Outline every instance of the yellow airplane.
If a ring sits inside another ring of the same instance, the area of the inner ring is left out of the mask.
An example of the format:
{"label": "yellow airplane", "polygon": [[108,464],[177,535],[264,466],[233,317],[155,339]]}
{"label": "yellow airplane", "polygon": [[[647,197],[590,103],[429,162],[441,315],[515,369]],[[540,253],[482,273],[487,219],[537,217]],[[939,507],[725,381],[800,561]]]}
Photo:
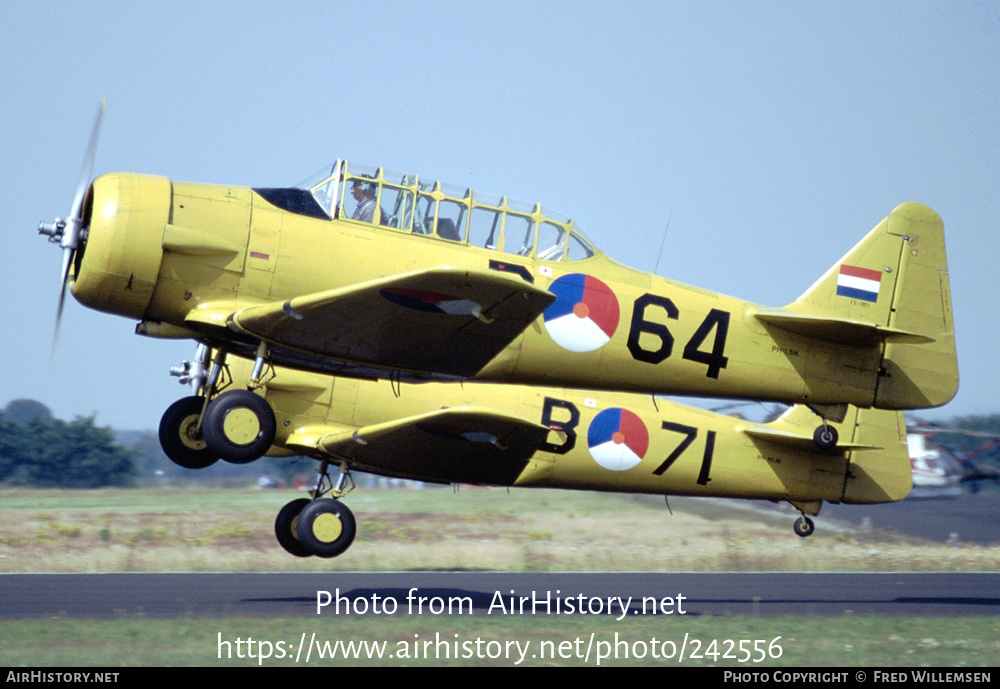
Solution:
{"label": "yellow airplane", "polygon": [[[336,375],[407,382],[464,380],[691,396],[759,399],[806,404],[821,417],[814,438],[821,448],[837,444],[834,422],[845,420],[848,406],[897,410],[940,406],[954,397],[959,383],[942,221],[934,211],[913,202],[898,206],[796,301],[782,308],[764,307],[621,266],[596,249],[573,221],[543,208],[410,175],[339,161],[304,185],[287,188],[247,188],[176,182],[163,177],[126,173],[105,174],[88,184],[103,107],[99,113],[69,219],[41,224],[39,231],[61,246],[63,257],[60,315],[66,287],[85,306],[138,320],[137,332],[146,336],[196,339],[199,353],[190,365],[206,403],[216,396],[215,382],[228,354],[255,358],[258,376],[267,364]],[[213,362],[202,356],[210,347],[217,353]]]}
{"label": "yellow airplane", "polygon": [[242,398],[241,402],[206,416],[203,434],[195,432],[203,402],[197,395],[177,401],[166,414],[160,428],[161,442],[173,461],[191,468],[208,466],[218,458],[245,449],[244,459],[259,455],[253,445],[273,437],[268,455],[305,455],[319,460],[318,479],[310,497],[290,501],[278,514],[275,525],[277,539],[288,552],[298,556],[334,557],[345,551],[355,538],[355,517],[340,499],[352,489],[351,470],[433,482],[756,499],[789,502],[803,514],[793,526],[799,536],[811,535],[822,502],[864,504],[897,501],[909,494],[912,483],[903,412],[850,407],[844,422],[838,426],[842,441],[835,449],[817,449],[812,438],[812,412],[803,406],[791,407],[780,419],[764,425],[638,394],[505,385],[431,383],[393,387],[384,383],[270,368],[257,380],[250,361],[230,356],[220,398]]}

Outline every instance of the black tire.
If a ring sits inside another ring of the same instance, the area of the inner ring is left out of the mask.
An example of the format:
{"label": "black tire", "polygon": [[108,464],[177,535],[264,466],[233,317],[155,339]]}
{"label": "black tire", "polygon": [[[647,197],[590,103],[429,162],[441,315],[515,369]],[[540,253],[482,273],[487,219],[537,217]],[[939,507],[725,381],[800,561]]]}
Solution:
{"label": "black tire", "polygon": [[804,538],[812,535],[815,529],[814,522],[808,517],[803,516],[796,520],[793,525],[794,532],[799,536]]}
{"label": "black tire", "polygon": [[345,552],[351,545],[356,534],[356,524],[353,514],[344,504],[334,499],[324,498],[313,501],[303,509],[299,515],[297,526],[298,541],[313,554],[325,558],[332,558]]}
{"label": "black tire", "polygon": [[813,438],[816,446],[822,449],[831,449],[835,447],[839,439],[839,435],[835,427],[827,425],[823,425],[816,428]]}
{"label": "black tire", "polygon": [[309,504],[310,500],[306,498],[301,498],[292,501],[285,505],[279,512],[275,521],[275,534],[278,542],[287,552],[297,557],[309,557],[314,554],[298,540],[296,533],[297,520],[304,507]]}
{"label": "black tire", "polygon": [[272,445],[276,432],[276,421],[273,411],[265,399],[247,390],[232,390],[219,396],[208,405],[202,427],[206,444],[225,461],[240,464],[251,462],[263,456]]}
{"label": "black tire", "polygon": [[181,399],[170,406],[162,416],[159,428],[159,438],[162,449],[171,461],[182,467],[190,469],[201,469],[214,464],[219,458],[219,454],[208,447],[201,433],[194,433],[204,402],[203,398],[194,396]]}

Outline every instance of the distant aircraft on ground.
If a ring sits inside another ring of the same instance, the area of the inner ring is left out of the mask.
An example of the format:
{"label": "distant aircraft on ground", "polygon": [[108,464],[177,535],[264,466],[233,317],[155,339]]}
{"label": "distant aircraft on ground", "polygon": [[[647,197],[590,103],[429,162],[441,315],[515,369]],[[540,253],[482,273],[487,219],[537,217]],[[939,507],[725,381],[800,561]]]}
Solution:
{"label": "distant aircraft on ground", "polygon": [[[996,448],[1000,440],[995,434],[978,432],[932,424],[912,427],[907,436],[908,448],[913,471],[914,497],[933,497],[957,493],[956,486],[964,486],[969,493],[979,493],[982,481],[989,481],[1000,486],[1000,471],[986,463],[977,460],[978,456]],[[952,433],[984,437],[988,439],[977,447],[964,452],[941,442],[928,443],[929,437],[938,433]]]}

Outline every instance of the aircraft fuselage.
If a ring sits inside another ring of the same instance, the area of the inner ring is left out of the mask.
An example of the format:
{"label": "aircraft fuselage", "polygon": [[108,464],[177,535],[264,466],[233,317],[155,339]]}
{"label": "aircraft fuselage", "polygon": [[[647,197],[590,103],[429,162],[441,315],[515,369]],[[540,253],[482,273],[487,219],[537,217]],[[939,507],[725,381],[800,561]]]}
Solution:
{"label": "aircraft fuselage", "polygon": [[[483,382],[531,384],[726,398],[752,398],[825,405],[896,408],[935,406],[949,400],[958,384],[946,379],[929,395],[926,390],[880,391],[887,377],[886,342],[873,338],[816,338],[758,317],[766,308],[621,266],[590,247],[566,224],[546,221],[539,207],[523,217],[530,226],[522,249],[503,251],[502,232],[492,235],[479,247],[471,225],[459,242],[439,235],[442,220],[426,234],[415,229],[354,220],[338,209],[331,219],[282,199],[283,208],[252,189],[176,182],[142,175],[114,174],[99,177],[92,186],[87,246],[77,255],[72,290],[78,300],[96,309],[140,319],[139,333],[167,337],[192,337],[251,357],[260,340],[236,326],[229,315],[249,307],[355,285],[432,266],[467,266],[504,272],[558,295],[554,303],[471,379]],[[268,354],[274,363],[307,370],[365,377],[397,376],[405,380],[453,380],[427,371],[385,368],[380,362],[324,356],[273,340]],[[842,298],[845,313],[873,314],[875,322],[891,326],[890,293],[873,300]],[[510,228],[516,213],[493,211]],[[387,321],[384,338],[404,337]],[[557,237],[552,246],[542,248],[546,228]],[[884,270],[899,270],[900,250],[893,247],[895,263]],[[458,318],[448,314],[427,314],[428,319]]]}

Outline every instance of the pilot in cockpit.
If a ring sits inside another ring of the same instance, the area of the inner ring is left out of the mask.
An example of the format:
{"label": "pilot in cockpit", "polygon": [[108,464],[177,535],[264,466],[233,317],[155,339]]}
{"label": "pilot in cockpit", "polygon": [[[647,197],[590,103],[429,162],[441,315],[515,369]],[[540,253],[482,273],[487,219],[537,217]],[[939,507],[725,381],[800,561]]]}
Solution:
{"label": "pilot in cockpit", "polygon": [[[377,207],[376,194],[376,182],[363,179],[354,179],[351,191],[353,198],[359,203],[350,219],[371,223],[375,222],[374,215]],[[379,207],[379,224],[386,225],[388,221],[388,215]]]}

